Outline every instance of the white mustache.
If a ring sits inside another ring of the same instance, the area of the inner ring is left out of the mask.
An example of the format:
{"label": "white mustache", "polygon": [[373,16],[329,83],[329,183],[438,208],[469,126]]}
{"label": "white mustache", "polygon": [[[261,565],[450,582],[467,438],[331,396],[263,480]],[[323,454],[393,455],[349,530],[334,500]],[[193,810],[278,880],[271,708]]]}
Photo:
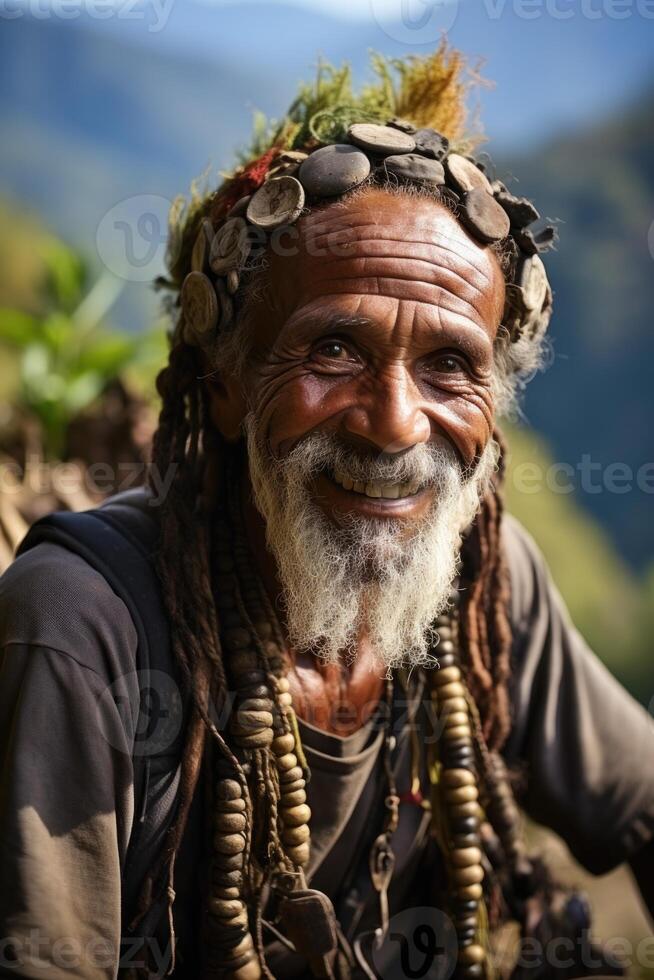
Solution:
{"label": "white mustache", "polygon": [[409,484],[418,489],[441,485],[445,464],[460,466],[456,452],[452,449],[442,446],[420,444],[402,453],[373,455],[361,452],[330,433],[313,433],[301,441],[280,464],[287,473],[295,472],[297,477],[301,471],[304,483],[324,472],[333,477],[336,473],[341,483],[343,477],[353,483],[389,485]]}

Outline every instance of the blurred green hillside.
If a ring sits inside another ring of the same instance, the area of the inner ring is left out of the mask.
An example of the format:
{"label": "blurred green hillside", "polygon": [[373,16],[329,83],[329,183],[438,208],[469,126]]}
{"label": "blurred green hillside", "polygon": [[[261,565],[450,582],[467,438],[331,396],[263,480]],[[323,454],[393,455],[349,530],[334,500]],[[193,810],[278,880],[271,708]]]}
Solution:
{"label": "blurred green hillside", "polygon": [[[498,164],[497,171],[515,192],[532,198],[543,216],[559,222],[560,245],[545,257],[554,292],[554,313],[550,328],[554,357],[549,371],[531,383],[526,397],[526,415],[535,428],[546,433],[556,459],[575,465],[585,453],[604,466],[624,461],[635,473],[642,464],[654,460],[654,442],[651,423],[654,416],[654,387],[651,382],[651,366],[654,361],[654,337],[652,314],[654,302],[654,88],[622,110],[588,129],[567,132],[535,153]],[[653,494],[635,489],[627,495],[605,492],[584,494],[584,505],[609,529],[620,553],[635,567],[645,568],[654,554]]]}

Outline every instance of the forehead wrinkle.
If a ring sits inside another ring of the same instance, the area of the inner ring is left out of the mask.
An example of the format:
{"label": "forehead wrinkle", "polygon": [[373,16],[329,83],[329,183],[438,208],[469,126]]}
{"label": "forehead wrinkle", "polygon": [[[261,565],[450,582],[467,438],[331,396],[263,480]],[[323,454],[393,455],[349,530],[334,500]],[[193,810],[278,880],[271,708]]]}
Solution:
{"label": "forehead wrinkle", "polygon": [[[456,342],[472,351],[469,338],[465,336],[465,330],[474,332],[482,341],[484,349],[492,346],[485,329],[478,321],[462,312],[444,304],[435,304],[427,301],[401,299],[400,304],[413,304],[414,311],[419,312],[419,308],[426,308],[421,319],[425,321],[428,330],[433,331],[432,322],[436,320],[439,331],[446,330],[453,326],[457,329],[465,328],[463,335],[457,334]],[[334,329],[350,327],[367,328],[384,327],[383,320],[376,316],[363,316],[357,313],[352,314],[336,311],[332,312],[321,310],[316,314],[311,309],[297,313],[297,319],[289,318],[283,329],[298,330],[306,329],[308,321],[316,324],[316,329],[321,330],[334,324]],[[339,298],[350,293],[326,293],[321,298],[321,303],[326,300]],[[443,321],[443,313],[447,314],[446,322]],[[397,324],[399,315],[394,318]],[[359,298],[358,309],[361,302]]]}
{"label": "forehead wrinkle", "polygon": [[[349,240],[333,243],[342,247],[351,246],[355,248],[359,246],[369,246],[374,244],[387,243],[395,245],[421,245],[438,248],[447,253],[456,257],[462,264],[469,265],[492,286],[493,280],[486,270],[488,263],[476,264],[469,255],[462,256],[460,249],[450,247],[447,243],[473,245],[472,255],[488,256],[492,263],[492,258],[486,246],[482,246],[472,239],[457,222],[457,228],[461,230],[462,237],[458,238],[443,231],[438,230],[433,237],[427,238],[411,237],[397,238],[384,234],[385,225],[377,225],[369,223],[360,226],[370,237],[354,237]],[[317,245],[323,239],[328,239],[335,234],[332,230],[306,236],[307,240],[312,241]],[[360,230],[350,224],[346,226],[348,231],[356,232]],[[370,235],[371,230],[380,230],[380,235]],[[456,222],[456,218],[452,214],[452,220]]]}
{"label": "forehead wrinkle", "polygon": [[[366,295],[374,295],[392,297],[401,301],[407,298],[399,295],[390,289],[384,290],[381,285],[382,282],[387,283],[389,287],[394,283],[412,282],[416,285],[436,292],[434,299],[417,299],[413,301],[437,308],[441,307],[449,312],[456,313],[455,307],[441,301],[443,297],[451,296],[474,312],[473,320],[485,323],[485,318],[481,308],[470,299],[457,295],[442,284],[435,283],[424,280],[418,280],[413,277],[389,276],[352,274],[322,278],[320,282],[325,284],[352,281],[376,283],[376,289],[368,291]],[[347,288],[323,294],[323,297],[342,295],[351,293]],[[480,298],[484,295],[480,290],[475,290]]]}
{"label": "forehead wrinkle", "polygon": [[[341,280],[355,279],[382,278],[394,281],[412,282],[434,288],[441,289],[454,295],[453,291],[442,282],[419,278],[414,275],[403,275],[397,272],[392,275],[376,272],[366,272],[360,273],[355,271],[341,275],[321,276],[316,277],[318,282],[325,283]],[[484,298],[484,290],[467,279],[460,273],[449,267],[444,267],[428,259],[410,259],[415,263],[425,264],[446,276],[453,277],[466,287],[468,291],[482,299]],[[377,256],[371,257],[361,256],[356,258],[352,257],[343,259],[344,262],[376,262],[397,264],[397,259],[386,256]],[[480,311],[473,301],[466,298],[465,301],[470,303],[479,313]]]}

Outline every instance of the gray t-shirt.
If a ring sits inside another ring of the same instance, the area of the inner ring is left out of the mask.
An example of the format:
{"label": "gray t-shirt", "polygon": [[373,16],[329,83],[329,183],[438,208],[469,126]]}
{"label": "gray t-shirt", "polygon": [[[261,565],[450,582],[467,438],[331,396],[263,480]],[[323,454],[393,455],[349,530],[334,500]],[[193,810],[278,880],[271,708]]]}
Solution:
{"label": "gray t-shirt", "polygon": [[[106,692],[134,672],[137,637],[128,610],[101,576],[82,559],[53,544],[41,544],[18,559],[0,580],[0,976],[53,980],[75,977],[98,980],[115,977],[121,931],[121,872],[135,818],[131,755],[134,732]],[[573,627],[536,546],[514,519],[506,518],[503,531],[511,578],[513,631],[513,729],[505,750],[507,759],[526,768],[526,811],[562,835],[579,861],[595,873],[605,871],[631,856],[654,835],[654,722],[602,666]],[[313,884],[331,894],[359,855],[359,841],[379,817],[380,737],[373,728],[341,740],[305,725],[302,732],[315,776],[309,787],[314,848],[311,871]],[[399,870],[391,891],[392,907],[401,908],[408,888],[413,894],[424,880],[425,819],[418,807],[403,804],[398,834]],[[181,952],[197,897],[192,868],[197,852],[188,833],[176,866],[180,877],[175,915],[180,919]],[[408,789],[408,765],[402,764],[398,773],[400,791]],[[292,977],[290,964],[281,975]]]}

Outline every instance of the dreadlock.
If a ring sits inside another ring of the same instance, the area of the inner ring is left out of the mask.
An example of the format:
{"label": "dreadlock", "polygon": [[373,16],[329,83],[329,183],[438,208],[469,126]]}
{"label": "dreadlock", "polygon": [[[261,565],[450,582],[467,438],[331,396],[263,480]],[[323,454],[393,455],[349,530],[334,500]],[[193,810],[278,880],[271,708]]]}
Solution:
{"label": "dreadlock", "polygon": [[[276,847],[278,785],[265,751],[253,751],[254,770],[250,788],[243,767],[218,730],[213,712],[226,704],[228,682],[221,644],[221,626],[215,582],[216,503],[227,480],[233,454],[212,423],[205,384],[207,365],[241,374],[251,348],[249,309],[274,285],[266,280],[265,252],[262,261],[244,265],[233,297],[233,325],[218,338],[210,352],[201,352],[185,336],[183,310],[171,339],[169,361],[156,380],[162,408],[152,450],[151,475],[172,474],[168,493],[159,510],[160,540],[156,564],[171,630],[171,645],[191,706],[182,765],[179,805],[160,857],[145,881],[139,915],[144,914],[156,888],[167,888],[171,907],[174,862],[197,784],[207,736],[230,776],[241,784],[248,830],[253,827],[264,837],[253,845],[256,852],[266,841]],[[185,217],[175,213],[170,241],[169,278],[159,284],[178,291],[191,265],[193,244],[204,221],[215,230],[235,204],[261,187],[282,149],[309,152],[353,119],[382,119],[401,108],[408,115],[419,106],[423,125],[442,124],[442,130],[461,136],[462,87],[459,81],[461,63],[441,47],[430,60],[413,59],[408,65],[378,60],[375,67],[382,80],[381,87],[367,89],[357,104],[351,92],[349,75],[323,68],[314,93],[305,88],[283,124],[252,148],[247,163],[217,190],[201,198],[195,192]],[[508,575],[501,537],[506,453],[499,429],[492,436],[499,449],[497,471],[462,542],[460,576],[460,617],[461,657],[468,687],[478,709],[478,722],[485,745],[492,750],[500,749],[510,730],[509,694],[511,637]],[[503,412],[538,363],[541,339],[534,335],[520,337],[501,326],[496,341],[495,401]],[[424,185],[408,181],[402,184],[377,173],[355,190],[321,207],[343,206],[374,184],[391,194],[434,196]],[[509,238],[491,245],[508,283],[512,281],[517,259],[515,243]],[[401,70],[401,91],[393,93],[391,68]],[[440,194],[440,204],[457,212],[452,200]],[[261,928],[257,921],[256,944],[262,950]],[[341,103],[335,105],[333,88],[338,90]]]}

